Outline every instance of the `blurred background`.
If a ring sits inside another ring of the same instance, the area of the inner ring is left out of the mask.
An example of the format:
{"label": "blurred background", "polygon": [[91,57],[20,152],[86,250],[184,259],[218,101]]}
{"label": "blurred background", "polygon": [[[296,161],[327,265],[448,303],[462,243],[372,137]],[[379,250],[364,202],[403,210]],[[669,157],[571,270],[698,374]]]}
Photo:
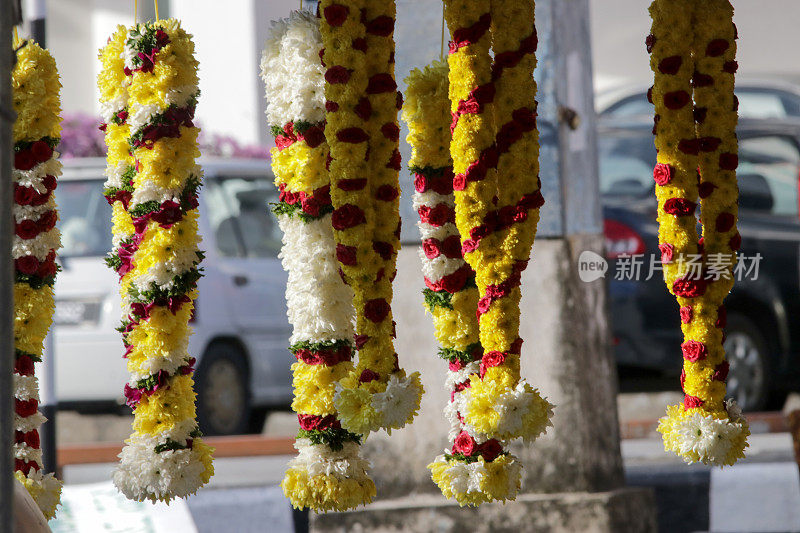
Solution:
{"label": "blurred background", "polygon": [[[202,92],[197,111],[206,180],[201,207],[201,227],[207,252],[190,350],[198,356],[197,388],[201,429],[209,435],[261,434],[288,444],[296,431],[296,421],[288,408],[291,398],[287,341],[290,331],[283,302],[285,275],[277,258],[281,235],[265,204],[278,200],[267,158],[272,142],[264,115],[265,104],[257,67],[270,22],[301,6],[313,10],[315,2],[292,0],[160,0],[160,17],[178,17],[195,40]],[[658,250],[651,174],[656,155],[652,142],[652,107],[644,96],[653,79],[644,43],[650,24],[646,0],[590,0],[592,56],[594,85],[601,199],[612,343],[620,380],[619,411],[623,458],[630,483],[656,487],[662,528],[673,532],[709,529],[710,471],[692,470],[690,476],[674,477],[676,463],[664,455],[654,427],[666,404],[682,399],[678,382],[680,367],[677,309],[658,272],[647,277],[650,258]],[[793,402],[800,372],[800,227],[798,192],[800,176],[800,62],[792,59],[800,47],[800,34],[796,30],[800,3],[791,0],[749,1],[734,1],[739,35],[737,91],[740,102],[740,166],[742,255],[762,258],[758,274],[739,283],[729,299],[727,349],[731,361],[730,392],[751,415],[754,432],[762,434],[754,455],[770,465],[792,463],[792,441],[782,409]],[[110,246],[110,209],[101,195],[105,154],[95,82],[99,66],[96,53],[119,24],[133,23],[133,3],[116,0],[47,0],[47,45],[55,57],[62,77],[64,175],[57,193],[64,244],[56,290],[57,305],[53,347],[58,405],[58,442],[61,447],[67,484],[102,480],[112,465],[102,465],[103,443],[117,443],[128,436],[131,417],[120,392],[127,377],[118,333],[117,279],[102,261]],[[441,3],[433,0],[398,0],[398,78],[440,56],[441,46]],[[405,244],[418,242],[408,173],[401,173]],[[705,503],[706,511],[693,522],[690,513],[670,522],[669,508],[686,493]],[[635,279],[615,279],[630,254],[644,257],[643,272]],[[266,467],[278,481],[287,456],[278,455]],[[800,530],[800,511],[788,509],[777,513]],[[555,207],[543,207],[542,235],[547,236]],[[152,4],[140,1],[139,19],[155,18]],[[248,468],[244,463],[221,468],[240,477]],[[86,383],[86,368],[107,378]],[[788,487],[800,495],[797,479],[787,478]],[[543,143],[548,144],[547,123],[542,123]],[[547,172],[549,154],[545,148],[542,166]]]}

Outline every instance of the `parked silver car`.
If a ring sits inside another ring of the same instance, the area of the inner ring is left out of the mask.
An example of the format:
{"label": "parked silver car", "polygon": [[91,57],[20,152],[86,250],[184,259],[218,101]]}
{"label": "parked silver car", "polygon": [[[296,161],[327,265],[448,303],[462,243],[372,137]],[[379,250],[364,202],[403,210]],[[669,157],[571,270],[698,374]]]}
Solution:
{"label": "parked silver car", "polygon": [[[190,353],[197,358],[196,388],[199,425],[206,434],[236,434],[260,425],[269,406],[287,406],[291,398],[290,366],[294,359],[286,347],[290,333],[284,298],[286,276],[277,257],[282,235],[267,203],[277,201],[277,192],[266,160],[200,159],[206,177],[200,197],[200,230],[206,255],[192,324],[194,333],[190,340]],[[63,246],[59,254],[62,270],[56,281],[55,348],[56,391],[61,408],[100,408],[123,403],[122,389],[128,379],[120,335],[115,329],[120,322],[118,278],[103,262],[111,243],[111,209],[102,195],[104,159],[65,159],[64,172],[57,190]]]}

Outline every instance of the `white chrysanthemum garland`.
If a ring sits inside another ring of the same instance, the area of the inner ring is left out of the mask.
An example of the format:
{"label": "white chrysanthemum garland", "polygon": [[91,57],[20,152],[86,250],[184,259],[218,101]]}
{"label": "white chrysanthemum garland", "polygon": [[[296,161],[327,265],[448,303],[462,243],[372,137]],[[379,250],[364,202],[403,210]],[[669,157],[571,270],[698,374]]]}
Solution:
{"label": "white chrysanthemum garland", "polygon": [[[213,476],[212,451],[201,439],[196,420],[192,375],[195,361],[188,353],[189,322],[203,255],[198,249],[197,220],[197,196],[202,174],[196,163],[198,130],[192,122],[197,99],[197,65],[191,38],[174,19],[134,26],[125,33],[121,69],[127,77],[128,111],[120,121],[127,127],[129,149],[135,162],[126,168],[126,160],[110,161],[106,195],[115,207],[115,227],[133,234],[118,236],[117,245],[108,262],[122,277],[123,309],[130,312],[121,325],[131,379],[125,386],[126,403],[134,409],[134,433],[125,443],[114,478],[115,485],[128,498],[136,500],[167,501],[192,495]],[[104,66],[117,70],[121,66],[110,57]],[[111,80],[120,73],[114,72],[107,75]]]}
{"label": "white chrysanthemum garland", "polygon": [[326,167],[328,148],[322,133],[324,113],[323,72],[319,55],[322,44],[317,19],[309,13],[293,12],[289,18],[273,23],[261,63],[267,101],[267,116],[275,134],[277,147],[272,151],[272,166],[280,192],[278,204],[273,207],[284,235],[280,256],[284,268],[289,274],[286,291],[287,311],[293,330],[290,349],[298,361],[293,365],[295,397],[292,406],[298,414],[300,429],[295,445],[299,453],[290,463],[281,486],[293,506],[317,511],[344,510],[368,503],[375,494],[375,487],[367,472],[369,465],[360,455],[361,436],[342,429],[333,402],[336,382],[353,370],[353,292],[344,282],[339,273],[331,218],[330,181]]}
{"label": "white chrysanthemum garland", "polygon": [[417,223],[421,236],[420,258],[426,287],[423,291],[427,308],[433,316],[436,336],[442,346],[438,354],[449,363],[445,386],[451,396],[444,412],[450,424],[449,439],[454,443],[429,466],[433,480],[447,497],[455,498],[461,505],[477,505],[484,502],[513,499],[520,486],[521,466],[504,448],[504,443],[473,430],[462,413],[464,391],[470,388],[472,379],[480,378],[483,351],[478,338],[479,328],[476,314],[478,295],[473,272],[463,258],[458,230],[454,223],[453,170],[449,152],[450,136],[447,126],[450,119],[448,92],[448,67],[447,62],[437,61],[421,70],[414,69],[406,80],[408,87],[402,115],[409,128],[408,142],[412,147],[411,171],[416,175],[413,205],[420,218]]}
{"label": "white chrysanthemum garland", "polygon": [[46,419],[39,411],[39,385],[34,373],[34,363],[41,360],[44,339],[52,322],[54,307],[53,285],[58,268],[55,263],[56,251],[61,247],[59,230],[55,226],[58,216],[54,196],[57,176],[61,175],[61,166],[54,148],[58,145],[61,128],[60,105],[60,84],[55,62],[49,52],[31,40],[15,43],[16,63],[12,72],[13,103],[17,117],[13,126],[14,158],[12,177],[14,184],[13,216],[15,229],[11,244],[15,270],[14,297],[14,333],[15,359],[13,379],[14,403],[14,443],[13,448],[15,476],[26,488],[47,519],[53,518],[60,500],[62,484],[52,473],[44,474],[39,429]]}

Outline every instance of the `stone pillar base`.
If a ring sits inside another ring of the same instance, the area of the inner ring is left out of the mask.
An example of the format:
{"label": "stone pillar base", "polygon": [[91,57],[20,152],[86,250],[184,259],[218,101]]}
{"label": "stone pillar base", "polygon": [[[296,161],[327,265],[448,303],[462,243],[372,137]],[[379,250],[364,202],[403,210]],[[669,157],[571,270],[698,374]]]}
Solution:
{"label": "stone pillar base", "polygon": [[347,533],[404,533],[409,532],[464,533],[540,532],[589,533],[635,533],[656,531],[654,496],[650,490],[638,488],[622,488],[606,492],[580,492],[519,495],[516,501],[500,504],[484,504],[477,508],[460,508],[457,504],[442,497],[427,494],[380,501],[352,512],[317,515],[312,513],[310,520],[312,532]]}

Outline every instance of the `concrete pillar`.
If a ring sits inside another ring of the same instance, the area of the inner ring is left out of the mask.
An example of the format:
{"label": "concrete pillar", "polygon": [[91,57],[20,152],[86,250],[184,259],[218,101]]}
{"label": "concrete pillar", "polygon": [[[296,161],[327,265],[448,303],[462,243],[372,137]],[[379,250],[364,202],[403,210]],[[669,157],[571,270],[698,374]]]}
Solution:
{"label": "concrete pillar", "polygon": [[[312,531],[426,532],[579,531],[583,532],[656,531],[654,503],[650,491],[624,487],[616,405],[616,374],[610,349],[606,307],[606,290],[603,279],[587,283],[580,280],[577,270],[578,256],[586,249],[602,255],[603,240],[598,188],[588,10],[588,0],[538,0],[536,13],[539,38],[539,122],[542,140],[541,177],[546,200],[531,263],[522,278],[522,374],[555,405],[554,427],[532,445],[514,444],[511,450],[524,464],[522,491],[515,502],[460,509],[456,503],[445,500],[431,481],[426,466],[448,443],[443,409],[449,398],[443,386],[447,363],[438,358],[431,320],[423,311],[421,266],[416,245],[406,245],[400,254],[393,307],[398,325],[397,347],[405,369],[421,371],[426,392],[420,413],[412,426],[388,435],[371,435],[365,445],[380,500],[354,512],[311,516]],[[398,10],[408,9],[419,0],[399,1]],[[415,219],[406,216],[405,226],[412,226]],[[401,25],[398,37],[401,52],[403,48]],[[431,14],[432,23],[441,19]]]}

